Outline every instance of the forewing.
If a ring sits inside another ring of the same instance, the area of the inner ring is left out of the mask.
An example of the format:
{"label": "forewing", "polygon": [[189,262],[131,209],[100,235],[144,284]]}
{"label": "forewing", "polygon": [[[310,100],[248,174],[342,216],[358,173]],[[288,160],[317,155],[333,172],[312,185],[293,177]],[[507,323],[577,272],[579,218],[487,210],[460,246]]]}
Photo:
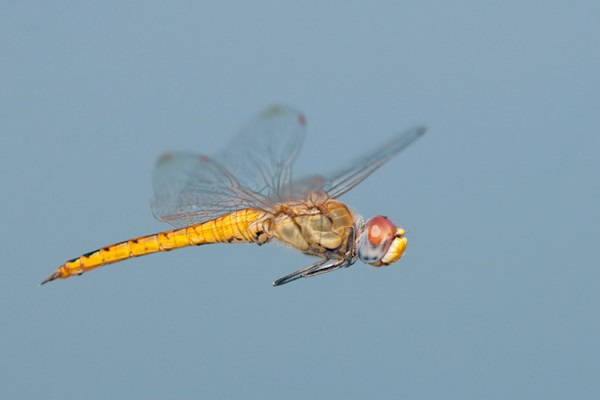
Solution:
{"label": "forewing", "polygon": [[291,166],[303,142],[305,135],[305,119],[301,114],[293,109],[279,106],[270,108],[243,129],[225,150],[213,158],[193,153],[171,153],[163,155],[159,160],[153,178],[155,197],[152,202],[152,210],[157,219],[167,222],[177,227],[182,227],[207,221],[228,213],[246,208],[262,208],[267,210],[290,191]]}
{"label": "forewing", "polygon": [[323,190],[328,194],[330,198],[336,198],[347,192],[404,149],[425,133],[425,127],[415,127],[402,132],[373,150],[359,158],[347,167],[322,177],[316,177],[312,178],[313,182],[322,180],[323,184]]}

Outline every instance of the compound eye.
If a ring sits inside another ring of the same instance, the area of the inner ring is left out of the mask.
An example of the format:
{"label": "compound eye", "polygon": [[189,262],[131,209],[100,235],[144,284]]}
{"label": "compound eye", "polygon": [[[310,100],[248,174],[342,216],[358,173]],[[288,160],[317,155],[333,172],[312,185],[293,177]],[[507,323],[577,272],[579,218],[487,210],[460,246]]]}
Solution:
{"label": "compound eye", "polygon": [[380,261],[384,258],[395,238],[397,228],[393,223],[383,216],[378,216],[369,220],[366,224],[361,237],[358,250],[359,258],[364,262],[376,266],[380,265]]}
{"label": "compound eye", "polygon": [[377,216],[369,220],[367,223],[368,240],[372,245],[377,246],[383,243],[385,243],[389,240],[393,239],[396,233],[396,227],[390,220],[385,217],[381,216]]}

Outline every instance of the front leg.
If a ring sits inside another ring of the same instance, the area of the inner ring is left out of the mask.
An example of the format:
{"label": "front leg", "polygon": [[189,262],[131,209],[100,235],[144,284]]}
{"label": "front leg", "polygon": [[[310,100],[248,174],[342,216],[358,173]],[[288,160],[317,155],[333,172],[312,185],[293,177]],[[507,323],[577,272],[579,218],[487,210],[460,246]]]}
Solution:
{"label": "front leg", "polygon": [[304,274],[318,268],[324,264],[328,260],[324,258],[312,264],[307,267],[303,268],[285,276],[277,280],[272,283],[273,286],[279,286],[304,277],[303,274]]}
{"label": "front leg", "polygon": [[339,269],[348,267],[352,264],[348,260],[342,259],[329,264],[318,267],[307,272],[302,275],[307,278],[327,273],[332,272]]}
{"label": "front leg", "polygon": [[273,282],[273,286],[279,286],[293,281],[302,278],[307,278],[323,274],[334,271],[338,269],[350,266],[352,264],[346,259],[337,260],[329,264],[323,265],[329,260],[323,259],[317,262],[283,277]]}

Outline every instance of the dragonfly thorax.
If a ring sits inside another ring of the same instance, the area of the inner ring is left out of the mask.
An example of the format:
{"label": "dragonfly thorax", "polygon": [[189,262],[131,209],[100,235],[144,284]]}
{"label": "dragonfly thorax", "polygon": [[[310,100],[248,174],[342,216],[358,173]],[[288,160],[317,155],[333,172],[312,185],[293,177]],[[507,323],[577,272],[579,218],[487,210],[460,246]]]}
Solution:
{"label": "dragonfly thorax", "polygon": [[347,257],[348,249],[353,246],[353,240],[349,241],[350,235],[355,229],[355,218],[351,211],[343,203],[333,200],[327,199],[322,201],[303,201],[288,203],[276,209],[271,220],[270,227],[273,236],[285,243],[307,254],[339,259]]}

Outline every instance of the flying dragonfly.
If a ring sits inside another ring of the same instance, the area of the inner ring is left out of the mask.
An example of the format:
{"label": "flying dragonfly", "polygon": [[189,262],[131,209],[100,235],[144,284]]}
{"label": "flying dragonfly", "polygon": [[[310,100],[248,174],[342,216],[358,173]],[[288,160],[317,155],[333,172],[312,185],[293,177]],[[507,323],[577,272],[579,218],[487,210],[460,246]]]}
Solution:
{"label": "flying dragonfly", "polygon": [[316,262],[274,281],[272,286],[279,286],[301,278],[311,277],[352,266],[358,259],[374,267],[387,266],[401,259],[407,245],[405,231],[383,216],[377,216],[366,221],[337,199],[351,189],[425,133],[425,127],[415,127],[402,132],[343,168],[326,175],[316,175],[292,181],[292,165],[304,141],[306,130],[306,117],[290,107],[276,106],[266,110],[244,128],[222,152],[214,156],[209,156],[186,152],[166,153],[159,158],[153,177],[155,196],[151,204],[154,216],[159,220],[171,224],[175,229],[140,237],[103,247],[67,261],[40,284],[84,273],[105,265],[148,254],[185,247],[216,243],[255,243],[260,245],[273,241],[278,241],[311,256],[319,258]]}

